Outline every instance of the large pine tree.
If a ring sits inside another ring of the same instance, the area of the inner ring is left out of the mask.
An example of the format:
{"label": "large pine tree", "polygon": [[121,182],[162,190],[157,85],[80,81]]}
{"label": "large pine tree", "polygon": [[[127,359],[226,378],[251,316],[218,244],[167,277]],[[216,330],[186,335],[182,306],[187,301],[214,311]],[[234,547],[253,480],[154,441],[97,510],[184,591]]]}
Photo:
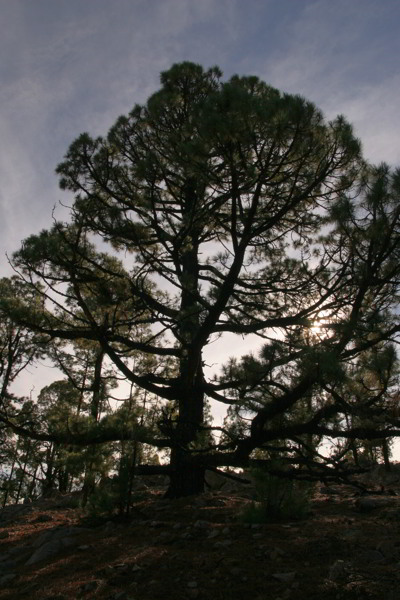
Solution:
{"label": "large pine tree", "polygon": [[[58,170],[61,187],[75,194],[70,223],[56,222],[51,229],[26,239],[13,261],[26,283],[43,296],[42,306],[31,310],[21,302],[2,302],[15,321],[54,340],[94,340],[103,355],[132,384],[165,401],[156,430],[108,428],[106,421],[87,434],[87,441],[131,438],[170,449],[170,497],[202,492],[206,466],[246,466],[254,451],[279,443],[292,463],[297,461],[300,436],[385,437],[398,432],[391,416],[377,427],[349,430],[343,417],[348,409],[334,386],[346,377],[346,365],[374,346],[396,340],[400,322],[396,313],[400,268],[399,256],[400,174],[384,166],[372,169],[362,160],[358,141],[343,116],[327,123],[318,108],[301,97],[283,94],[254,77],[238,77],[223,82],[221,70],[184,62],[161,74],[161,89],[143,106],[136,106],[128,116],[119,118],[106,137],[93,139],[85,132],[73,143]],[[238,343],[231,353],[239,355],[241,337],[255,334],[263,345],[261,357],[227,364],[218,379],[206,378],[203,353],[208,344],[227,333],[238,335]],[[219,442],[205,435],[204,409],[207,398],[245,412],[250,426],[230,430]],[[133,354],[152,357],[148,371],[136,370]],[[84,436],[69,432],[72,442],[84,443]],[[309,451],[300,460],[314,464]]]}

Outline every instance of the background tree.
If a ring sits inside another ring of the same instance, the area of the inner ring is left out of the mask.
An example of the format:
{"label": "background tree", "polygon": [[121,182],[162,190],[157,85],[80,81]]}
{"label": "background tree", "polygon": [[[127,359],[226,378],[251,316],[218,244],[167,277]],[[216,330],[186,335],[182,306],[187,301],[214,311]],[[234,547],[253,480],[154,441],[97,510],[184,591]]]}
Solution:
{"label": "background tree", "polygon": [[[0,402],[5,415],[7,411],[7,405],[13,396],[10,388],[18,376],[23,370],[43,353],[43,336],[39,336],[33,332],[17,323],[0,306]],[[0,279],[0,296],[6,302],[8,307],[22,299],[28,311],[34,311],[38,308],[41,298],[35,289],[27,285],[18,277]]]}
{"label": "background tree", "polygon": [[[396,341],[400,323],[396,312],[399,280],[399,207],[400,173],[383,166],[373,169],[362,162],[359,144],[343,116],[327,123],[313,104],[300,97],[281,93],[254,77],[235,76],[225,83],[218,68],[206,70],[192,63],[182,63],[161,74],[162,88],[143,106],[135,106],[128,117],[121,117],[105,138],[92,139],[86,132],[73,143],[58,170],[61,187],[76,194],[69,223],[56,222],[51,229],[26,239],[13,261],[27,285],[42,295],[41,310],[30,310],[23,301],[2,304],[16,322],[54,340],[92,340],[127,381],[173,407],[173,419],[164,411],[158,427],[114,427],[106,416],[85,433],[71,432],[70,439],[83,444],[129,438],[170,449],[170,465],[162,467],[171,477],[170,497],[202,492],[206,466],[248,466],[254,451],[284,439],[284,451],[295,467],[306,459],[295,454],[306,438],[385,438],[398,434],[397,423],[383,418],[379,425],[347,428],[342,421],[347,409],[335,392],[335,384],[346,378],[347,366],[376,345]],[[226,333],[257,336],[264,346],[256,375],[242,361],[239,369],[225,369],[220,378],[208,377],[203,354],[209,343]],[[244,436],[231,434],[229,444],[208,439],[200,448],[196,441],[204,429],[204,408],[207,398],[234,407],[237,413],[250,407],[250,421]],[[138,372],[131,360],[132,352],[152,357],[158,367]],[[310,470],[321,476],[322,458],[314,459],[306,456]],[[324,325],[320,335],[307,335],[318,323]]]}

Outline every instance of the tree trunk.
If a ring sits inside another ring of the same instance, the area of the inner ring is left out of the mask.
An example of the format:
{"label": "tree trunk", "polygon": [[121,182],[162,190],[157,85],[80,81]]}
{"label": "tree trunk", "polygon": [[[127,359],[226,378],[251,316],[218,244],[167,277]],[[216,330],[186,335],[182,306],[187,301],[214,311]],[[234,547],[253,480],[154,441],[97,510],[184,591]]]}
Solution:
{"label": "tree trunk", "polygon": [[179,497],[202,493],[204,489],[204,468],[190,466],[188,459],[190,453],[196,444],[196,439],[204,420],[204,405],[202,355],[202,347],[196,340],[199,331],[201,306],[198,302],[199,280],[199,264],[198,260],[199,240],[199,233],[193,225],[193,217],[201,200],[198,196],[196,179],[188,177],[186,186],[183,213],[183,226],[185,231],[190,231],[183,251],[180,257],[181,263],[180,281],[182,288],[181,293],[179,339],[181,351],[179,370],[179,383],[176,388],[179,413],[176,426],[173,433],[175,446],[172,447],[170,464],[171,468],[170,485],[165,497]]}
{"label": "tree trunk", "polygon": [[204,484],[205,471],[204,467],[194,466],[187,463],[185,454],[180,448],[172,449],[170,463],[173,470],[170,476],[170,484],[165,495],[166,498],[176,498],[200,494],[204,492]]}
{"label": "tree trunk", "polygon": [[384,460],[385,468],[386,471],[391,471],[390,452],[388,442],[385,438],[382,442],[382,452]]}

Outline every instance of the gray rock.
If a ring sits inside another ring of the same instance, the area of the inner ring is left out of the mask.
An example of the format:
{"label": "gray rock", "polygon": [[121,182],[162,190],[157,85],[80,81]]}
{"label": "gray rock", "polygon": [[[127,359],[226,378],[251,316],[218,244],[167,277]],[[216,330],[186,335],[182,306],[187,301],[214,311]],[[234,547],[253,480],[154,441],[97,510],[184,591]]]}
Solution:
{"label": "gray rock", "polygon": [[132,573],[139,572],[143,570],[139,565],[135,564],[134,564],[131,569]]}
{"label": "gray rock", "polygon": [[80,589],[84,592],[88,592],[96,590],[99,585],[99,582],[95,581],[91,581],[81,586]]}
{"label": "gray rock", "polygon": [[[74,546],[77,544],[76,538],[71,536],[61,537],[59,534],[37,548],[25,564],[29,566],[41,561],[46,560],[59,554],[63,549]],[[68,529],[74,529],[73,527]]]}
{"label": "gray rock", "polygon": [[65,536],[75,536],[92,531],[91,529],[86,527],[69,526],[67,527],[63,527],[56,530],[56,534],[58,538]]}
{"label": "gray rock", "polygon": [[3,572],[8,571],[14,569],[17,565],[17,561],[11,559],[1,560],[0,565],[0,573],[5,573]]}
{"label": "gray rock", "polygon": [[361,560],[366,564],[376,563],[383,562],[385,559],[382,553],[377,550],[371,550],[361,554]]}
{"label": "gray rock", "polygon": [[211,523],[209,521],[201,520],[197,520],[194,524],[193,526],[196,528],[201,529],[208,529],[211,527]]}
{"label": "gray rock", "polygon": [[128,596],[127,592],[124,591],[120,591],[109,597],[109,600],[128,600],[129,597]]}
{"label": "gray rock", "polygon": [[34,548],[38,548],[40,547],[51,540],[55,534],[56,530],[52,529],[53,530],[47,530],[38,535],[36,539],[33,541],[32,546]]}
{"label": "gray rock", "polygon": [[376,550],[380,553],[387,559],[394,560],[398,558],[400,551],[400,547],[398,544],[398,540],[387,539],[382,541],[377,545]]}
{"label": "gray rock", "polygon": [[343,531],[342,533],[342,537],[346,539],[353,540],[361,536],[363,533],[361,529],[348,529],[347,531]]}
{"label": "gray rock", "polygon": [[294,581],[296,574],[295,572],[289,572],[285,573],[276,573],[272,575],[273,578],[281,582],[281,583],[290,584]]}
{"label": "gray rock", "polygon": [[53,529],[49,529],[45,531],[37,537],[33,544],[33,548],[39,548],[45,543],[56,540],[63,539],[67,537],[77,536],[78,535],[85,532],[89,532],[91,530],[89,528],[85,528],[73,526],[68,526],[66,527],[57,527]]}
{"label": "gray rock", "polygon": [[29,545],[21,545],[12,548],[8,551],[6,556],[6,560],[11,559],[18,563],[22,562],[26,560],[28,555],[32,552],[33,548]]}
{"label": "gray rock", "polygon": [[0,577],[0,586],[4,586],[6,585],[15,579],[18,576],[14,573],[8,573],[10,574],[6,574]]}
{"label": "gray rock", "polygon": [[219,530],[216,528],[215,528],[208,534],[207,538],[209,539],[213,539],[219,536]]}
{"label": "gray rock", "polygon": [[149,526],[153,528],[159,528],[164,526],[165,524],[164,522],[160,521],[159,521],[154,520],[150,522]]}
{"label": "gray rock", "polygon": [[52,540],[45,543],[35,551],[29,559],[25,564],[28,566],[32,565],[52,557],[58,554],[64,547],[64,546],[61,540]]}
{"label": "gray rock", "polygon": [[71,547],[76,546],[77,542],[77,541],[75,537],[66,537],[66,538],[59,540],[64,548],[68,548]]}
{"label": "gray rock", "polygon": [[345,579],[347,576],[347,572],[346,563],[342,560],[337,560],[331,566],[329,570],[329,576],[328,574],[329,579],[336,582]]}
{"label": "gray rock", "polygon": [[360,512],[370,512],[382,508],[389,506],[393,503],[393,499],[385,498],[361,497],[356,500],[355,505],[356,509]]}
{"label": "gray rock", "polygon": [[229,539],[224,540],[215,542],[214,547],[217,548],[223,548],[231,546],[233,543],[233,541]]}

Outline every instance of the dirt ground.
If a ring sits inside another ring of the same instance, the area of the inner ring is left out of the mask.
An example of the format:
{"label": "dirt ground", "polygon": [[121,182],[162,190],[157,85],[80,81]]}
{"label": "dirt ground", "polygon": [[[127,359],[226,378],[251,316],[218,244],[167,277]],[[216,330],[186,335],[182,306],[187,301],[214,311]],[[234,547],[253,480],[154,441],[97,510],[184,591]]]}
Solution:
{"label": "dirt ground", "polygon": [[13,577],[5,581],[0,565],[0,582],[3,577],[0,599],[59,600],[75,599],[144,600],[289,600],[400,599],[400,469],[384,481],[385,489],[380,488],[383,479],[375,478],[372,487],[378,493],[357,498],[354,488],[316,486],[309,516],[303,520],[260,524],[243,523],[242,512],[251,502],[251,494],[247,489],[227,492],[222,490],[180,500],[164,500],[160,489],[150,489],[140,494],[129,519],[117,517],[88,521],[81,509],[68,506],[68,498],[37,501],[28,510],[5,520],[0,518],[0,560],[14,550],[14,556],[32,553],[32,545],[42,532],[69,525],[88,528],[78,534],[73,544],[46,560],[27,567],[25,558],[12,570]]}

